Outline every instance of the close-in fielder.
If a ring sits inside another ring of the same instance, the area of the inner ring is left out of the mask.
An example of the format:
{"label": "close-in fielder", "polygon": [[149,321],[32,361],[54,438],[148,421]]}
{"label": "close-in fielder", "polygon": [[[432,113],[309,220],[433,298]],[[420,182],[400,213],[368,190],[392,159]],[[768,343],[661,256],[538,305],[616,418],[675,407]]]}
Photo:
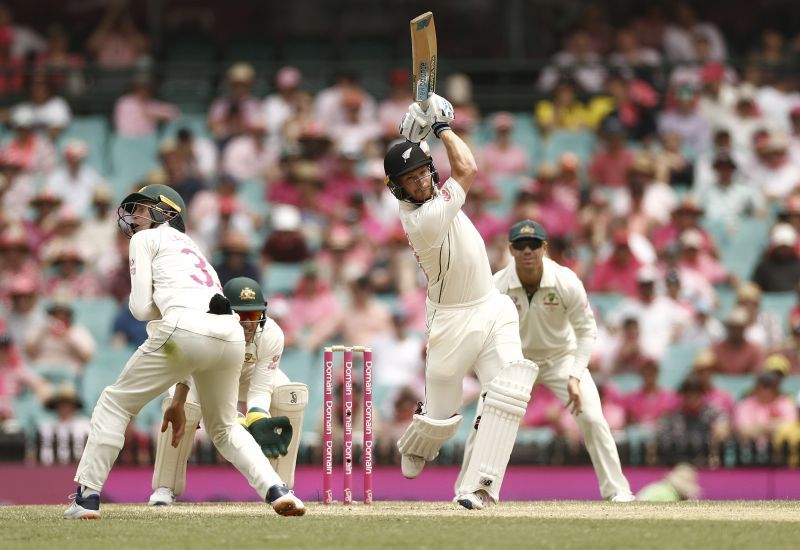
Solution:
{"label": "close-in fielder", "polygon": [[[255,280],[245,277],[237,277],[227,282],[222,289],[244,331],[246,346],[244,361],[239,379],[239,400],[247,404],[247,415],[244,420],[245,425],[256,440],[280,477],[292,489],[304,410],[308,402],[308,387],[304,384],[291,382],[279,366],[284,347],[284,335],[280,327],[266,315],[266,303],[261,286]],[[193,447],[194,437],[201,418],[201,407],[195,392],[191,389],[185,405],[186,427],[178,447],[171,446],[172,434],[170,429],[161,433],[158,440],[152,484],[154,491],[149,500],[150,505],[169,505],[184,492],[186,480],[186,466]],[[173,398],[169,397],[164,400],[163,409],[168,408]]]}
{"label": "close-in fielder", "polygon": [[100,519],[100,492],[123,445],[126,427],[143,406],[172,386],[176,385],[171,404],[164,413],[163,432],[171,423],[173,431],[172,445],[177,446],[183,434],[185,423],[184,403],[192,382],[203,405],[203,421],[207,432],[220,453],[244,475],[252,487],[281,515],[303,515],[305,508],[278,476],[254,439],[237,420],[236,405],[239,373],[245,356],[244,332],[224,295],[216,273],[193,241],[184,234],[186,210],[183,200],[174,189],[164,185],[149,185],[125,197],[119,209],[120,227],[130,238],[129,258],[132,287],[129,304],[132,314],[138,319],[148,321],[148,338],[131,357],[116,382],[103,391],[92,414],[91,431],[74,479],[79,485],[73,501],[63,514],[67,519]]}
{"label": "close-in fielder", "polygon": [[597,335],[597,327],[583,284],[573,271],[545,257],[547,250],[547,237],[545,229],[538,223],[531,220],[524,220],[512,226],[509,235],[509,246],[512,262],[494,275],[494,283],[499,291],[510,296],[518,311],[523,355],[538,365],[540,369],[536,383],[546,385],[572,412],[582,433],[598,479],[602,496],[614,502],[629,502],[634,500],[627,480],[622,472],[617,448],[601,409],[601,403],[597,388],[587,367]]}
{"label": "close-in fielder", "polygon": [[[409,141],[394,145],[384,159],[387,186],[399,201],[401,223],[428,282],[426,310],[429,341],[426,364],[426,403],[420,408],[398,443],[403,474],[408,478],[418,477],[427,462],[435,458],[443,444],[456,433],[462,418],[457,412],[462,402],[463,377],[473,368],[482,386],[484,397],[479,407],[472,453],[466,456],[455,489],[454,501],[468,509],[481,509],[498,501],[502,482],[521,418],[524,414],[537,373],[537,366],[522,356],[517,316],[511,300],[495,290],[484,242],[475,227],[461,209],[476,175],[476,164],[470,149],[448,126],[455,117],[450,103],[437,95],[431,95],[427,111],[413,103],[401,122],[400,132]],[[451,177],[437,190],[438,178],[431,159],[418,144],[432,130],[444,145],[451,167]]]}

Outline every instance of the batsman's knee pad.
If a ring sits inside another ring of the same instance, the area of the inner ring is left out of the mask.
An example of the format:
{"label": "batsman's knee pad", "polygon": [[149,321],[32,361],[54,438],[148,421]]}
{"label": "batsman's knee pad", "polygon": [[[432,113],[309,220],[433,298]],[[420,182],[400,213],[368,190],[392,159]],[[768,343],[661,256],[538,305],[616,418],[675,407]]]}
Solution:
{"label": "batsman's knee pad", "polygon": [[460,414],[444,420],[436,420],[420,414],[415,414],[410,425],[398,442],[398,450],[403,455],[410,455],[420,457],[427,461],[431,461],[435,459],[444,443],[456,433],[463,418]]}
{"label": "batsman's knee pad", "polygon": [[287,454],[277,458],[271,458],[270,460],[276,472],[289,488],[293,487],[297,456],[299,448],[303,423],[304,411],[308,403],[309,397],[308,386],[301,383],[288,383],[274,388],[269,412],[271,417],[284,416],[288,417],[292,428],[292,438],[288,446]]}
{"label": "batsman's knee pad", "polygon": [[508,364],[490,383],[484,397],[482,414],[476,426],[477,430],[469,462],[465,464],[460,486],[457,490],[458,494],[470,493],[483,489],[497,502],[500,488],[516,437],[520,421],[524,415],[530,398],[532,388],[538,374],[538,366],[530,360],[522,359]]}
{"label": "batsman's knee pad", "polygon": [[[195,433],[199,425],[202,415],[200,405],[187,401],[184,406],[186,420],[184,434],[177,447],[171,445],[173,431],[171,423],[165,432],[159,433],[152,484],[153,491],[159,487],[166,487],[172,490],[176,496],[182,494],[185,488],[187,463],[193,447]],[[166,410],[172,402],[172,397],[166,397],[162,403],[162,410]]]}

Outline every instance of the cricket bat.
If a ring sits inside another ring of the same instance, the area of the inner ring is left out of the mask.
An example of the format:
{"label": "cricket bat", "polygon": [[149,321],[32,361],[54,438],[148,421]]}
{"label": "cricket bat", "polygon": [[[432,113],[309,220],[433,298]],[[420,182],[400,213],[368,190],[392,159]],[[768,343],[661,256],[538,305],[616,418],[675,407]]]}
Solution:
{"label": "cricket bat", "polygon": [[427,110],[429,96],[435,92],[437,73],[437,44],[434,19],[432,12],[426,12],[410,21],[413,68],[413,89],[414,101],[419,103],[423,110]]}

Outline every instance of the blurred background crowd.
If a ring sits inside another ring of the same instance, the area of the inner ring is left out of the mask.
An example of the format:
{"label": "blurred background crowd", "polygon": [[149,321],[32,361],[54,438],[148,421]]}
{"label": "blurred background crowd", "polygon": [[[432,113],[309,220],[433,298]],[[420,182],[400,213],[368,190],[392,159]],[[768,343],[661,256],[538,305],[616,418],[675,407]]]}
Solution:
{"label": "blurred background crowd", "polygon": [[[800,462],[800,35],[789,24],[799,8],[787,1],[762,8],[739,2],[733,20],[727,2],[575,2],[559,8],[540,1],[390,3],[345,2],[347,17],[321,1],[307,0],[280,7],[238,0],[223,14],[213,2],[73,1],[52,3],[45,16],[18,2],[0,6],[0,458],[48,463],[72,463],[81,453],[93,404],[147,334],[126,308],[129,291],[127,240],[117,231],[117,204],[131,189],[157,182],[175,187],[189,206],[188,231],[209,256],[223,282],[240,274],[262,281],[269,297],[268,313],[283,328],[287,341],[281,369],[311,388],[300,461],[315,461],[318,455],[323,345],[334,342],[374,348],[379,462],[396,461],[393,448],[424,392],[425,282],[399,224],[396,201],[384,186],[382,158],[412,97],[406,20],[431,8],[438,18],[441,72],[439,91],[457,107],[453,128],[473,149],[481,172],[464,208],[484,238],[494,271],[507,264],[507,228],[520,219],[533,218],[547,227],[551,259],[575,269],[589,291],[600,329],[591,368],[603,396],[603,408],[627,464],[670,464],[682,461],[713,467],[760,465],[797,467]],[[548,390],[536,386],[512,462],[557,464],[588,462],[572,418]],[[150,464],[159,405],[155,401],[131,424],[121,462]],[[469,422],[462,434],[442,452],[440,462],[458,462]],[[465,415],[472,415],[480,387],[472,379],[465,382]],[[430,145],[442,181],[450,168],[442,147]],[[195,461],[218,461],[201,434]],[[508,32],[481,30],[488,19]]]}

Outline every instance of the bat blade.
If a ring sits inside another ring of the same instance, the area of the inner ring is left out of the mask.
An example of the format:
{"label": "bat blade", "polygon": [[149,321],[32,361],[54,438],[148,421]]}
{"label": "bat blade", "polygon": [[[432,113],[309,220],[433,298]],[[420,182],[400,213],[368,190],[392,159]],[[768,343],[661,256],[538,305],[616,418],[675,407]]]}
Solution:
{"label": "bat blade", "polygon": [[414,101],[420,103],[423,109],[427,109],[427,101],[430,95],[435,92],[437,75],[437,43],[434,19],[432,12],[426,12],[410,21],[410,27],[412,48],[413,72],[413,89]]}

